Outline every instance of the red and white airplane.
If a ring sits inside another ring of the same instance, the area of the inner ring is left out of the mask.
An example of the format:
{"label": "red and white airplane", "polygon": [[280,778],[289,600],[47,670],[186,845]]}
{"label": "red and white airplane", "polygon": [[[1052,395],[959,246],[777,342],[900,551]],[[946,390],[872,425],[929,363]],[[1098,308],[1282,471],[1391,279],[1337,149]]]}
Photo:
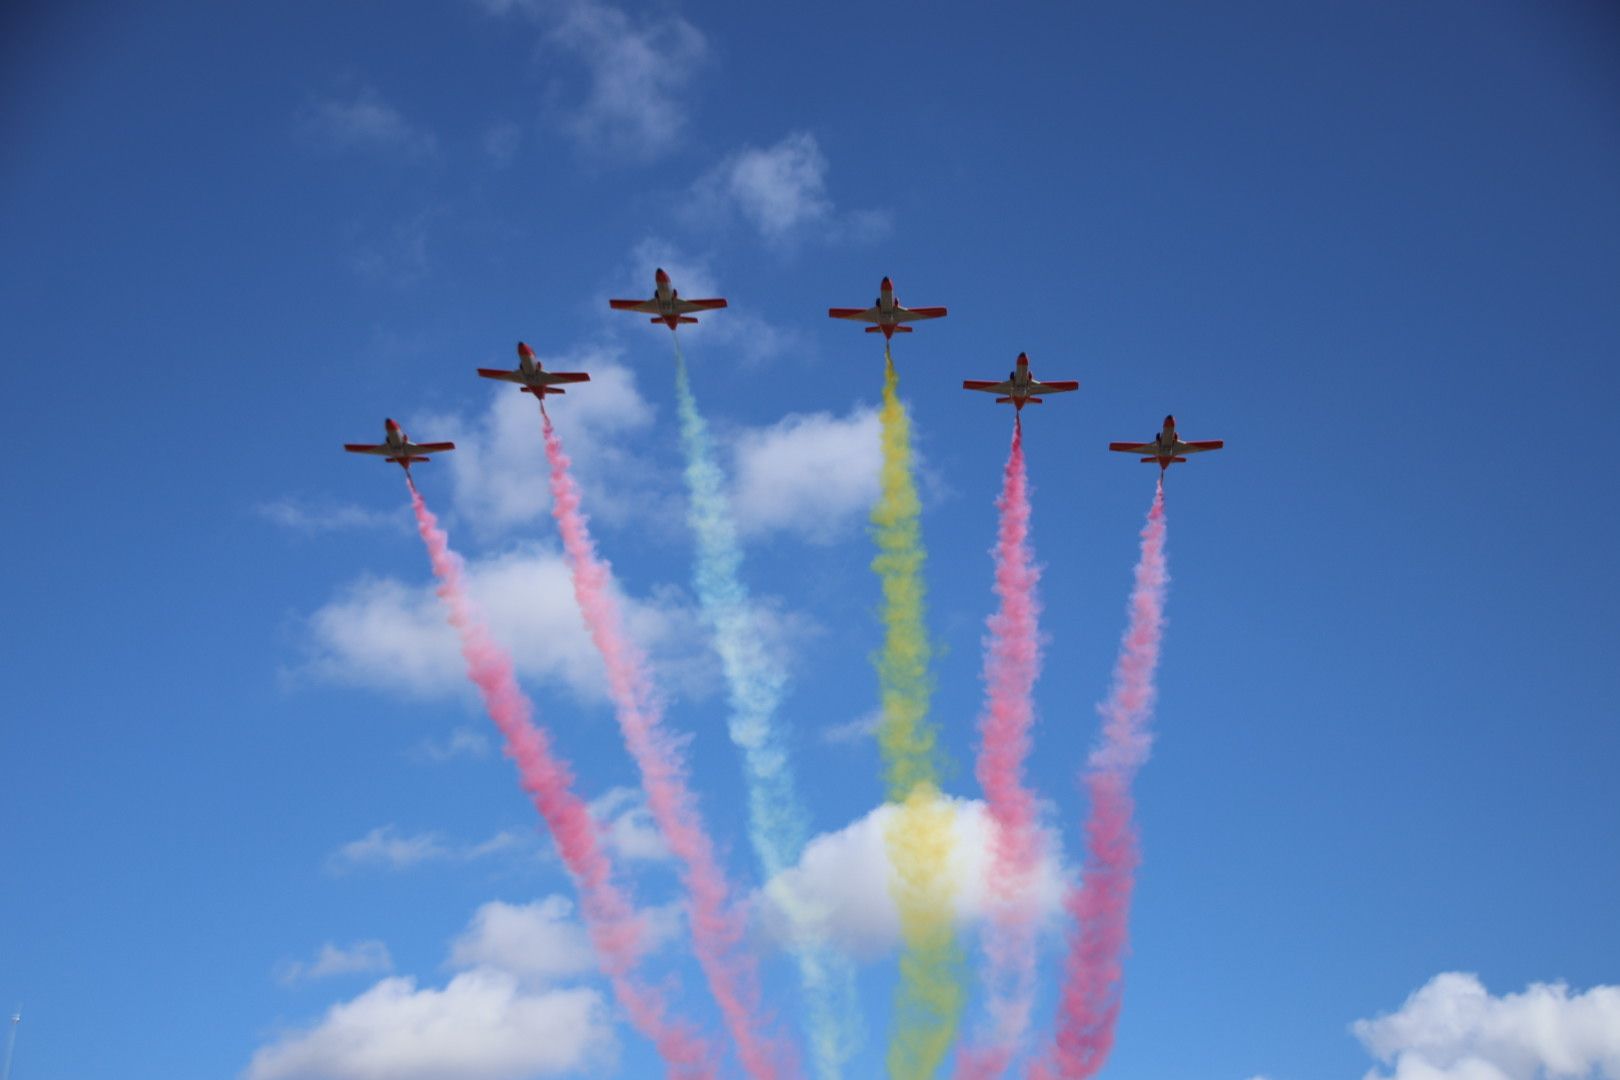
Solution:
{"label": "red and white airplane", "polygon": [[454,442],[445,442],[416,444],[411,442],[401,427],[392,419],[386,419],[386,441],[381,444],[345,444],[344,448],[347,452],[383,455],[386,461],[400,464],[408,473],[410,464],[429,461],[427,454],[455,450]]}
{"label": "red and white airplane", "polygon": [[564,394],[565,390],[552,384],[585,382],[590,380],[589,373],[557,372],[546,372],[530,346],[523,342],[518,342],[519,367],[514,371],[499,369],[476,369],[481,377],[521,384],[522,392],[533,394],[540,399],[549,394]]}
{"label": "red and white airplane", "polygon": [[880,292],[873,307],[865,309],[830,308],[828,312],[830,318],[846,319],[876,324],[865,329],[867,333],[883,332],[886,340],[891,340],[894,333],[911,333],[915,328],[904,324],[912,321],[944,317],[948,313],[946,307],[936,307],[909,309],[899,304],[895,296],[891,280],[884,276],[880,285]]}
{"label": "red and white airplane", "polygon": [[1112,451],[1148,455],[1141,458],[1141,462],[1158,462],[1162,473],[1171,463],[1185,463],[1187,454],[1223,449],[1224,440],[1215,440],[1188,442],[1181,441],[1177,433],[1174,415],[1166,415],[1162,430],[1150,443],[1111,442],[1108,447]]}
{"label": "red and white airplane", "polygon": [[1033,378],[1030,372],[1027,354],[1019,353],[1015,367],[1006,381],[963,380],[963,388],[997,394],[996,403],[1012,403],[1019,413],[1025,404],[1041,404],[1043,394],[1065,392],[1077,390],[1079,385],[1077,381],[1042,382]]}
{"label": "red and white airplane", "polygon": [[692,300],[680,297],[678,291],[673,288],[668,274],[659,267],[655,273],[655,292],[653,297],[646,301],[610,299],[610,307],[616,310],[632,311],[652,315],[652,323],[664,322],[673,332],[681,324],[699,322],[696,318],[688,316],[690,312],[721,309],[727,307],[727,301],[723,298]]}

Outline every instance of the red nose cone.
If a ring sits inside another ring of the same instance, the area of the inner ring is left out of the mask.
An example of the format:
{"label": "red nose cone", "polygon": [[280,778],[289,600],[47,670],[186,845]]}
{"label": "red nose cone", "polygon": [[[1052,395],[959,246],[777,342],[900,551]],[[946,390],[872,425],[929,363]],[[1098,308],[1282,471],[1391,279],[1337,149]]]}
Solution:
{"label": "red nose cone", "polygon": [[1173,415],[1167,415],[1164,422],[1166,427],[1174,427],[1176,422]]}
{"label": "red nose cone", "polygon": [[517,345],[517,350],[520,357],[533,358],[535,354],[532,348],[525,343],[520,341]]}
{"label": "red nose cone", "polygon": [[657,268],[655,274],[655,280],[661,284],[669,283],[669,275],[661,268]]}
{"label": "red nose cone", "polygon": [[389,431],[397,431],[399,427],[398,423],[389,417],[386,421],[386,426]]}
{"label": "red nose cone", "polygon": [[893,288],[891,279],[886,276],[881,281],[880,289],[885,292],[891,292]]}
{"label": "red nose cone", "polygon": [[1029,362],[1026,353],[1020,353],[1017,359],[1017,363],[1019,367],[1028,367]]}

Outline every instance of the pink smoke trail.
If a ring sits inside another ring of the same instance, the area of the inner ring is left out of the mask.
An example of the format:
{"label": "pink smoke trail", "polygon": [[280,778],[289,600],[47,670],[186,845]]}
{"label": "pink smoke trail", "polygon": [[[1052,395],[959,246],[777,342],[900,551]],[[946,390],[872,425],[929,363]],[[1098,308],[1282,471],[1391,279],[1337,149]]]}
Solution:
{"label": "pink smoke trail", "polygon": [[1079,1080],[1093,1076],[1104,1064],[1112,1047],[1121,998],[1130,901],[1139,854],[1130,784],[1151,749],[1149,725],[1156,692],[1154,678],[1159,656],[1166,585],[1164,499],[1162,477],[1141,535],[1141,548],[1129,608],[1129,623],[1118,659],[1109,700],[1099,709],[1104,719],[1102,742],[1092,752],[1083,779],[1091,800],[1091,815],[1085,826],[1086,848],[1081,884],[1067,895],[1065,905],[1073,921],[1053,1047],[1031,1073],[1038,1080]]}
{"label": "pink smoke trail", "polygon": [[487,711],[505,738],[505,752],[518,766],[522,785],[551,831],[563,859],[580,889],[582,914],[596,952],[619,1003],[636,1029],[652,1041],[672,1076],[693,1080],[716,1076],[709,1046],[685,1027],[666,1019],[663,999],[630,976],[640,954],[641,925],[630,902],[614,884],[612,862],[601,846],[596,824],[585,803],[572,790],[573,778],[566,764],[552,753],[549,737],[532,719],[530,702],[518,686],[510,657],[490,636],[468,597],[462,574],[462,562],[407,473],[418,529],[427,547],[439,585],[437,591],[449,610],[449,621],[458,633],[469,676],[479,690]]}
{"label": "pink smoke trail", "polygon": [[1035,986],[1035,911],[1029,895],[1039,858],[1039,836],[1035,794],[1024,784],[1024,764],[1031,746],[1030,730],[1034,719],[1032,692],[1041,664],[1037,588],[1040,572],[1034,561],[1029,532],[1031,511],[1020,422],[1016,422],[998,503],[999,521],[997,542],[993,550],[998,610],[989,618],[984,670],[988,701],[980,719],[981,744],[975,769],[996,827],[990,879],[990,920],[983,939],[988,965],[986,980],[991,1027],[987,1045],[966,1047],[958,1055],[956,1074],[959,1080],[986,1080],[1003,1074],[1027,1031]]}
{"label": "pink smoke trail", "polygon": [[640,771],[651,812],[665,840],[682,864],[682,876],[692,900],[691,920],[696,954],[748,1074],[761,1079],[794,1073],[784,1046],[768,1035],[759,1000],[757,968],[753,956],[741,947],[745,921],[730,897],[730,887],[687,784],[685,763],[679,746],[662,725],[661,706],[654,697],[643,657],[626,635],[612,588],[611,568],[596,553],[567,456],[548,416],[541,410],[553,505],[571,570],[575,594],[593,640],[604,661],[622,734]]}

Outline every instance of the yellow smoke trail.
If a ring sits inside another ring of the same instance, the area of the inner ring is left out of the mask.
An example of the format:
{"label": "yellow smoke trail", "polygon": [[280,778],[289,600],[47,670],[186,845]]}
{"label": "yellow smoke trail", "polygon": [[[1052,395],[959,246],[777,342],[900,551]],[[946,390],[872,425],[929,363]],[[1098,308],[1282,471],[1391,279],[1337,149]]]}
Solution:
{"label": "yellow smoke trail", "polygon": [[898,377],[887,346],[881,424],[882,451],[881,496],[871,518],[879,553],[872,564],[882,583],[885,641],[877,659],[883,715],[878,731],[889,801],[900,804],[884,836],[893,873],[891,889],[899,914],[903,943],[895,1022],[887,1054],[888,1074],[897,1080],[925,1080],[935,1076],[954,1041],[965,998],[960,970],[962,959],[951,923],[952,895],[946,864],[953,840],[951,810],[939,793],[936,734],[927,718],[932,688],[929,672],[930,648],[924,624],[923,548],[919,525],[920,506],[913,475],[909,419],[898,397]]}

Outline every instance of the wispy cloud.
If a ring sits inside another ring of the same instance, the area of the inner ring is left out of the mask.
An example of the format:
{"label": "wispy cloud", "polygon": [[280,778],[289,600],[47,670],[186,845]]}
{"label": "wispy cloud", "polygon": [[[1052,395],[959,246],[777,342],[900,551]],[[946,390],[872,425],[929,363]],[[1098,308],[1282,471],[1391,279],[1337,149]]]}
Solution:
{"label": "wispy cloud", "polygon": [[352,240],[355,249],[349,258],[350,267],[361,277],[374,283],[400,288],[416,284],[426,277],[430,269],[429,246],[429,229],[433,212],[423,212],[393,224],[380,231],[363,235],[357,229]]}
{"label": "wispy cloud", "polygon": [[[733,299],[733,307],[703,316],[699,324],[682,329],[682,338],[693,338],[711,346],[730,349],[743,364],[762,364],[788,353],[802,356],[809,350],[804,336],[794,328],[773,323]],[[648,237],[635,244],[613,285],[616,295],[639,298],[650,295],[654,268],[666,269],[682,296],[698,298],[726,295],[708,259],[690,253],[663,237]],[[615,313],[615,324],[623,325],[626,320]]]}
{"label": "wispy cloud", "polygon": [[412,124],[373,87],[365,86],[352,98],[323,100],[315,104],[307,125],[315,136],[332,148],[342,150],[377,150],[393,152],[412,157],[432,156],[437,150],[437,138],[432,132]]}
{"label": "wispy cloud", "polygon": [[882,716],[881,712],[875,711],[842,723],[825,726],[821,731],[821,737],[824,742],[836,745],[847,745],[868,742],[874,738]]}
{"label": "wispy cloud", "polygon": [[402,870],[437,861],[471,861],[520,849],[534,842],[531,834],[517,829],[503,830],[480,842],[455,844],[436,831],[405,834],[391,823],[372,829],[364,836],[341,845],[328,859],[328,868],[337,873],[360,869]]}
{"label": "wispy cloud", "polygon": [[631,16],[621,8],[594,0],[484,0],[484,9],[497,16],[522,14],[543,28],[543,43],[554,53],[574,60],[583,71],[586,85],[581,94],[559,80],[551,86],[556,122],[592,157],[643,162],[661,156],[677,146],[686,128],[692,104],[682,97],[708,54],[707,38],[687,20],[673,14]]}
{"label": "wispy cloud", "polygon": [[411,750],[411,755],[415,760],[433,763],[442,763],[460,759],[478,760],[488,757],[491,751],[491,743],[487,735],[480,731],[469,727],[459,727],[440,740],[425,739]]}
{"label": "wispy cloud", "polygon": [[812,133],[795,131],[769,147],[746,147],[725,158],[692,186],[689,213],[698,220],[719,221],[736,215],[753,227],[766,242],[784,246],[811,234],[830,240],[871,239],[887,234],[890,226],[887,212],[872,210],[839,212],[828,192],[827,177],[829,163]]}
{"label": "wispy cloud", "polygon": [[379,940],[363,940],[342,948],[328,941],[318,949],[314,958],[306,961],[284,961],[276,966],[276,979],[285,985],[346,975],[379,973],[393,971],[393,961],[386,944]]}
{"label": "wispy cloud", "polygon": [[265,520],[288,531],[308,536],[344,531],[384,529],[403,532],[409,527],[404,513],[385,513],[350,504],[308,501],[294,496],[284,496],[278,499],[253,506],[253,512]]}
{"label": "wispy cloud", "polygon": [[521,126],[512,122],[499,122],[485,129],[482,142],[484,151],[494,165],[503,167],[510,164],[515,157],[523,141],[523,132]]}

